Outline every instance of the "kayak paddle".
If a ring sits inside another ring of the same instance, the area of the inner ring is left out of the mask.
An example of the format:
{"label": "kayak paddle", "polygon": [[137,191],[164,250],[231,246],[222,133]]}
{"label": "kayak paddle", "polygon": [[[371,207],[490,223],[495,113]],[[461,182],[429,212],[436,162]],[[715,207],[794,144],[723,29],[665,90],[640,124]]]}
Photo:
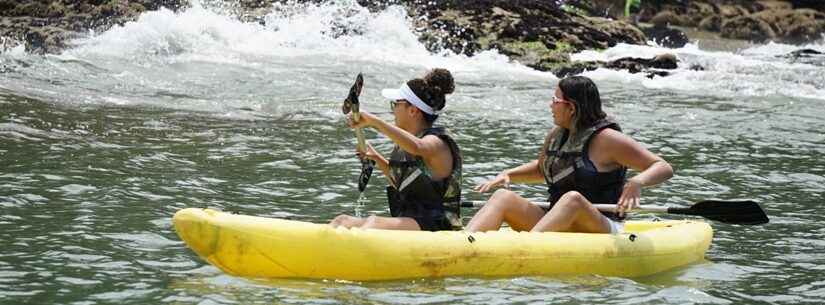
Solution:
{"label": "kayak paddle", "polygon": [[[361,73],[359,73],[356,78],[355,82],[352,86],[347,97],[344,101],[342,108],[342,112],[347,115],[351,110],[354,122],[360,120],[359,111],[359,98],[363,85],[363,77]],[[358,188],[360,192],[364,191],[372,173],[374,165],[374,161],[362,157],[361,160],[362,169],[358,182]],[[366,142],[361,128],[356,128],[355,131],[358,142],[357,146],[360,151],[366,151]]]}
{"label": "kayak paddle", "polygon": [[[732,224],[751,225],[764,224],[770,222],[764,210],[754,201],[750,200],[733,200],[729,201],[721,200],[705,200],[696,203],[688,208],[676,207],[667,207],[645,206],[634,209],[631,212],[650,213],[663,213],[670,214],[699,216],[716,221]],[[616,212],[616,205],[612,204],[593,204],[598,210],[608,212]],[[466,201],[461,204],[462,207],[481,207],[487,202],[483,201]],[[548,202],[531,202],[543,208],[548,208],[551,204]]]}

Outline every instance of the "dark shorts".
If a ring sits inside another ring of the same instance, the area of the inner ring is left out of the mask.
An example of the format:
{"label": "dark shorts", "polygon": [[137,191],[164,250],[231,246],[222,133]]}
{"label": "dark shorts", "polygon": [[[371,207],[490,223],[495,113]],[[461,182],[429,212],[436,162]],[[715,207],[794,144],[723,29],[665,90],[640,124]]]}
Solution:
{"label": "dark shorts", "polygon": [[387,192],[389,204],[390,215],[393,217],[405,217],[414,219],[422,231],[433,231],[454,230],[443,209],[433,207],[433,205],[419,204],[414,204],[408,205],[396,197],[397,193],[393,187],[387,187]]}
{"label": "dark shorts", "polygon": [[445,215],[444,211],[440,209],[428,209],[424,210],[412,209],[399,211],[397,217],[404,217],[411,218],[416,221],[416,222],[422,231],[436,231],[453,230],[452,226],[449,220]]}
{"label": "dark shorts", "polygon": [[447,218],[443,214],[439,217],[432,217],[428,216],[422,217],[409,217],[416,221],[422,231],[442,231],[453,230],[452,226]]}

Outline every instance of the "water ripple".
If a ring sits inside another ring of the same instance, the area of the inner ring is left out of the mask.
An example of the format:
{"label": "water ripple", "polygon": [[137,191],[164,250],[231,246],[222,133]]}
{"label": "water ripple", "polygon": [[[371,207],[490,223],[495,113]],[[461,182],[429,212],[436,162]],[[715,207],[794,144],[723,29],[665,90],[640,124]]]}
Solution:
{"label": "water ripple", "polygon": [[[822,100],[772,95],[714,95],[708,92],[649,88],[632,82],[599,81],[609,114],[616,116],[626,132],[672,163],[677,175],[662,186],[644,189],[642,203],[686,206],[700,200],[750,198],[760,203],[772,219],[764,226],[739,226],[714,222],[715,239],[705,261],[645,278],[629,279],[592,276],[548,277],[419,279],[372,283],[302,280],[252,281],[229,276],[210,266],[181,243],[169,219],[179,208],[211,207],[244,214],[326,223],[337,214],[359,211],[387,216],[384,175],[377,170],[366,189],[364,206],[357,206],[359,164],[354,155],[355,140],[340,114],[338,102],[349,83],[337,80],[363,62],[335,69],[299,66],[300,78],[273,62],[272,68],[243,69],[238,66],[199,62],[172,64],[169,69],[192,69],[193,75],[175,70],[185,88],[169,80],[149,83],[142,71],[122,72],[105,57],[91,66],[77,61],[34,63],[35,74],[46,74],[45,65],[75,68],[98,78],[85,85],[62,76],[46,86],[47,74],[26,79],[33,88],[65,97],[45,100],[24,89],[25,98],[0,89],[0,241],[0,298],[16,304],[159,303],[424,304],[562,304],[581,303],[776,304],[819,303],[825,295],[825,283],[820,279],[825,265],[821,206],[825,171],[821,158],[825,148]],[[450,126],[465,157],[464,187],[468,189],[506,169],[535,158],[552,123],[547,103],[554,80],[518,75],[476,77],[467,71],[456,73],[459,84],[440,123]],[[365,109],[386,111],[386,103],[378,97],[378,88],[395,84],[418,67],[398,67],[371,77],[363,99]],[[393,145],[386,137],[367,130],[367,138],[379,152],[388,153]],[[543,185],[513,187],[528,198],[542,199],[547,193]],[[463,198],[482,201],[489,195],[466,191]],[[14,87],[19,80],[6,78],[0,78],[2,88]],[[128,104],[94,103],[103,96]],[[129,106],[129,101],[146,97],[153,102]],[[245,73],[254,74],[247,85],[240,82]],[[239,85],[237,92],[215,82]],[[468,220],[476,209],[465,209],[463,214]],[[662,220],[686,216],[658,215]],[[365,63],[375,71],[384,65]],[[206,74],[217,78],[198,83]]]}

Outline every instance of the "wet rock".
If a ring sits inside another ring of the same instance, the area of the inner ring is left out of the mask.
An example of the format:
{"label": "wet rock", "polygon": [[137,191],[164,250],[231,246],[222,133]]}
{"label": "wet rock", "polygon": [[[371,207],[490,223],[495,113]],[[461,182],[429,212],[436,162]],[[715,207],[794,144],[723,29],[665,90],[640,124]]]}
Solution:
{"label": "wet rock", "polygon": [[636,44],[643,44],[648,38],[643,31],[634,25],[626,21],[621,20],[617,21],[609,19],[596,17],[587,18],[587,21],[598,29],[605,32],[618,41]]}
{"label": "wet rock", "polygon": [[723,22],[723,17],[722,17],[718,15],[712,15],[714,16],[709,16],[704,19],[699,23],[698,27],[703,30],[707,31],[716,32],[720,31],[721,27],[721,23]]}
{"label": "wet rock", "polygon": [[825,53],[817,50],[809,49],[800,49],[794,51],[787,54],[776,56],[788,59],[791,63],[803,63],[815,66],[825,67]]}
{"label": "wet rock", "polygon": [[819,38],[825,30],[825,13],[818,12],[810,9],[798,9],[796,10],[772,10],[759,12],[751,15],[770,25],[772,29],[781,40],[785,42],[796,43],[801,43]]}
{"label": "wet rock", "polygon": [[686,15],[686,26],[697,26],[700,22],[706,18],[717,14],[718,9],[715,5],[696,1],[693,1],[688,4]]}
{"label": "wet rock", "polygon": [[816,50],[810,49],[801,49],[794,51],[780,57],[793,58],[808,58],[817,56],[821,56],[825,55],[825,53]]}
{"label": "wet rock", "polygon": [[661,46],[669,48],[681,48],[689,42],[689,39],[683,31],[660,24],[658,24],[652,27],[643,27],[642,30],[647,37]]}
{"label": "wet rock", "polygon": [[550,71],[566,64],[570,63],[570,57],[568,53],[562,52],[556,52],[544,56],[540,58],[533,65],[532,63],[532,68],[542,71]]}
{"label": "wet rock", "polygon": [[551,2],[537,1],[444,1],[442,2],[427,2],[411,8],[411,13],[415,16],[426,16],[426,18],[416,18],[416,28],[420,30],[420,37],[428,49],[437,52],[444,49],[457,53],[470,55],[483,50],[495,49],[521,63],[540,70],[547,70],[567,60],[562,54],[587,49],[601,49],[613,46],[620,42],[635,44],[643,44],[646,40],[644,34],[629,23],[602,18],[578,16],[566,13]]}
{"label": "wet rock", "polygon": [[689,67],[688,68],[689,70],[698,71],[704,71],[705,69],[704,67],[698,64],[693,64]]}
{"label": "wet rock", "polygon": [[605,67],[613,69],[623,70],[627,70],[633,73],[637,73],[652,69],[667,69],[669,70],[676,69],[678,61],[674,54],[662,54],[650,59],[627,57],[618,59],[605,64]]}
{"label": "wet rock", "polygon": [[[645,34],[631,23],[604,18],[584,16],[561,9],[556,1],[535,1],[529,0],[500,1],[494,0],[464,1],[395,0],[375,1],[358,0],[359,4],[373,11],[385,9],[389,4],[406,6],[419,38],[430,51],[437,52],[447,50],[460,54],[472,55],[480,51],[495,49],[528,66],[541,70],[550,70],[570,61],[568,53],[588,49],[604,49],[620,43],[643,44],[648,40]],[[91,29],[100,32],[136,19],[143,12],[164,7],[175,10],[188,6],[188,0],[69,0],[61,1],[39,0],[26,1],[0,0],[0,35],[25,44],[27,51],[35,53],[55,53],[66,47],[72,38]],[[273,3],[319,3],[323,0],[242,0],[226,3],[216,0],[200,0],[205,4],[217,4],[228,8],[242,21],[265,23],[264,16],[271,12]],[[329,35],[361,35],[365,30],[346,23],[346,17],[341,22],[332,25]],[[345,10],[340,15],[345,16],[350,13]]]}
{"label": "wet rock", "polygon": [[4,37],[16,44],[20,43],[25,44],[26,52],[39,53],[57,53],[68,46],[68,41],[81,35],[90,29],[97,31],[103,31],[114,25],[121,25],[128,21],[134,20],[143,12],[147,10],[155,10],[165,7],[172,9],[178,9],[187,5],[187,0],[68,0],[63,1],[35,0],[24,1],[0,0],[0,37]]}
{"label": "wet rock", "polygon": [[[382,9],[391,4],[399,4],[407,6],[422,40],[431,51],[450,50],[456,53],[471,55],[479,51],[500,47],[505,53],[516,54],[529,65],[544,65],[560,58],[555,52],[610,47],[620,42],[645,43],[644,34],[632,25],[611,20],[585,17],[565,12],[552,1],[499,1],[487,0],[466,2],[450,0],[442,1],[408,0],[362,1],[358,2],[372,10]],[[0,0],[0,21],[19,16],[30,18],[40,24],[12,28],[8,27],[0,28],[0,35],[26,41],[29,50],[37,52],[52,52],[66,46],[65,37],[70,36],[55,29],[82,32],[91,29],[99,32],[134,19],[146,10],[155,10],[161,7],[176,9],[187,6],[188,0],[86,0],[58,1],[37,0],[24,2],[5,0]],[[299,3],[313,3],[324,2],[319,0],[239,0],[228,5],[241,20],[264,23],[263,16],[269,13],[274,2]],[[332,35],[356,35],[363,31],[345,24],[335,24]],[[546,48],[524,47],[515,43],[541,43]],[[216,0],[200,0],[204,3],[221,2]],[[14,20],[19,25],[21,20]],[[514,46],[512,50],[506,48]]]}
{"label": "wet rock", "polygon": [[563,78],[568,76],[577,75],[587,71],[595,70],[599,68],[601,62],[591,61],[587,61],[585,62],[571,62],[555,66],[550,71],[559,78]]}
{"label": "wet rock", "polygon": [[825,21],[818,21],[811,20],[807,21],[803,21],[792,25],[785,29],[783,41],[791,43],[800,44],[815,40],[821,38],[825,30]]}
{"label": "wet rock", "polygon": [[773,40],[785,43],[804,43],[819,39],[825,31],[825,1],[801,0],[766,0],[756,1],[734,0],[695,0],[691,1],[675,0],[661,0],[659,1],[642,1],[642,9],[639,15],[641,21],[648,21],[655,24],[662,24],[695,27],[709,31],[720,32],[723,37],[763,42],[767,40]]}
{"label": "wet rock", "polygon": [[674,69],[678,68],[678,64],[679,60],[674,54],[664,53],[666,54],[661,54],[656,56],[648,62],[650,67],[660,69]]}
{"label": "wet rock", "polygon": [[793,10],[793,4],[785,1],[774,1],[762,0],[760,1],[754,1],[752,5],[755,11],[778,10]]}
{"label": "wet rock", "polygon": [[752,12],[747,9],[739,5],[718,5],[718,13],[716,16],[727,19],[729,18],[733,18],[750,14]]}
{"label": "wet rock", "polygon": [[825,12],[825,1],[819,0],[791,0],[790,3],[792,3],[794,8],[808,8],[816,10],[821,12]]}
{"label": "wet rock", "polygon": [[66,47],[68,40],[77,37],[77,34],[64,30],[65,29],[50,26],[46,26],[30,31],[25,34],[25,48],[27,52],[39,54],[48,53],[57,53]]}
{"label": "wet rock", "polygon": [[720,27],[720,32],[723,37],[730,38],[756,41],[759,42],[763,42],[767,40],[776,38],[776,34],[769,24],[763,20],[751,15],[747,15],[727,20]]}
{"label": "wet rock", "polygon": [[621,19],[624,15],[626,0],[593,0],[591,1],[584,1],[585,7],[589,13],[593,16],[616,19]]}
{"label": "wet rock", "polygon": [[670,11],[662,11],[650,19],[649,22],[655,25],[679,25],[683,26],[689,23],[688,19],[684,15],[680,15],[674,12]]}
{"label": "wet rock", "polygon": [[678,69],[678,60],[676,56],[672,54],[662,54],[652,58],[642,58],[626,57],[607,62],[599,61],[594,61],[574,62],[558,66],[551,70],[559,78],[582,73],[586,71],[591,71],[600,68],[605,68],[615,70],[627,70],[630,74],[643,73],[646,77],[651,78],[655,76],[666,76],[670,75],[670,70]]}
{"label": "wet rock", "polygon": [[825,13],[821,13],[810,9],[800,9],[796,10],[775,10],[758,12],[753,14],[753,16],[762,20],[769,24],[778,32],[782,32],[791,25],[804,21],[815,20],[825,20]]}

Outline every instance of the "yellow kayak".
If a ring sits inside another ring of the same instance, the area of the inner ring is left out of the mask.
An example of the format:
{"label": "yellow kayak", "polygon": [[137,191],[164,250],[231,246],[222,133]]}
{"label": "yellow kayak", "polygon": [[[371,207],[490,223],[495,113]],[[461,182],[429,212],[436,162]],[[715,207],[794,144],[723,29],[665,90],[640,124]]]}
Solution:
{"label": "yellow kayak", "polygon": [[178,211],[173,220],[176,231],[189,247],[205,260],[229,274],[252,278],[300,278],[337,279],[361,281],[453,276],[502,276],[592,274],[625,277],[635,277],[653,274],[701,260],[709,247],[713,233],[709,224],[699,221],[627,221],[623,234],[551,233],[532,233],[507,230],[483,233],[472,233],[455,231],[433,232],[333,228],[324,224],[231,214],[209,209],[188,208]]}

